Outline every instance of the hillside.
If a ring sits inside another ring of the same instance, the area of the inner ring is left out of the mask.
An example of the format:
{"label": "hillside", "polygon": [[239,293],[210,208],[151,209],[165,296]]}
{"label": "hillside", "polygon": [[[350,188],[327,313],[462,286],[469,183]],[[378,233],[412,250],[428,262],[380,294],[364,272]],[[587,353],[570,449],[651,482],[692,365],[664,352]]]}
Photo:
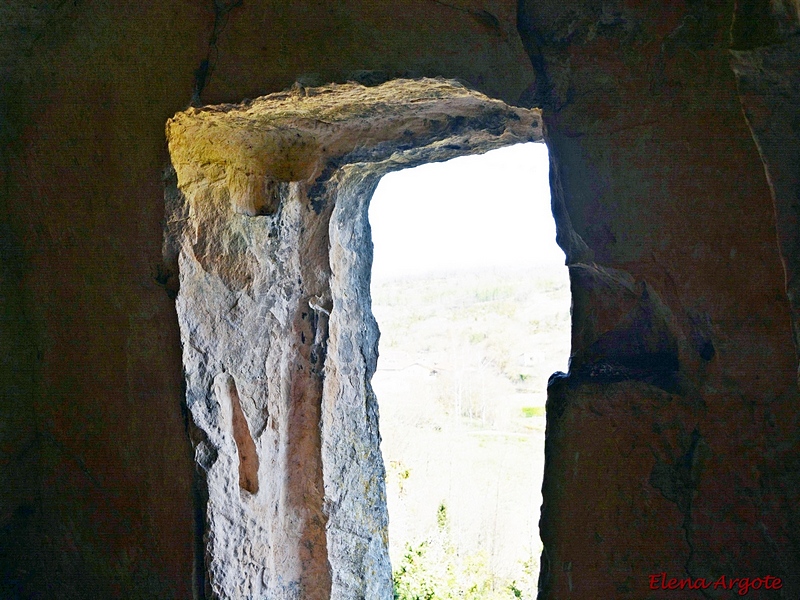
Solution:
{"label": "hillside", "polygon": [[531,270],[458,273],[380,283],[373,286],[373,309],[381,329],[380,356],[373,384],[379,401],[390,520],[390,550],[395,573],[404,563],[404,555],[424,542],[430,569],[450,562],[450,571],[462,569],[463,586],[475,585],[474,577],[488,577],[493,588],[503,591],[513,579],[519,589],[534,590],[541,544],[538,535],[544,436],[544,410],[547,378],[556,370],[566,370],[569,350],[570,295],[566,268],[543,268]]}

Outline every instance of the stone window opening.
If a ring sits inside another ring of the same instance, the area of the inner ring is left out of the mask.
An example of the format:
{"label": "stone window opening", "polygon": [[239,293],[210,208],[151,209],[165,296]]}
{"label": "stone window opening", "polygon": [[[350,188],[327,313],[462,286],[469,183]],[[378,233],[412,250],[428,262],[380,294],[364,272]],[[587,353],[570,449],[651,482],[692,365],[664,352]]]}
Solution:
{"label": "stone window opening", "polygon": [[555,243],[555,227],[550,207],[547,148],[542,144],[521,144],[441,163],[433,163],[384,176],[370,202],[370,222],[374,251],[372,270],[372,310],[380,329],[380,355],[372,382],[380,409],[381,451],[386,468],[390,553],[396,589],[402,599],[432,590],[437,597],[456,596],[477,589],[485,598],[536,597],[541,548],[538,527],[543,469],[546,386],[551,373],[566,369],[569,350],[570,289],[564,254]]}
{"label": "stone window opening", "polygon": [[187,406],[192,425],[197,467],[205,487],[203,581],[207,597],[291,599],[392,598],[392,582],[388,551],[385,470],[379,447],[377,402],[370,383],[376,367],[378,328],[370,309],[370,273],[372,253],[368,216],[369,200],[382,176],[393,171],[543,138],[540,111],[512,107],[446,79],[393,80],[376,87],[348,84],[291,90],[239,104],[190,108],[167,121],[167,135],[173,175],[167,182],[167,227],[164,253],[179,271],[176,305],[182,340]]}

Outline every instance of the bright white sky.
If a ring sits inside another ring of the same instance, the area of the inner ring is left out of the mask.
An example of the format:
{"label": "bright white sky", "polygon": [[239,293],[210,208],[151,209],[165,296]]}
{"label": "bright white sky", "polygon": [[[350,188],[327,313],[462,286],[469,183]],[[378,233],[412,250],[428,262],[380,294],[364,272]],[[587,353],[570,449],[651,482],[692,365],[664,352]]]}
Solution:
{"label": "bright white sky", "polygon": [[550,207],[547,150],[545,144],[528,143],[511,146],[477,156],[462,157],[443,163],[432,163],[388,174],[382,178],[371,201],[369,216],[374,244],[373,280],[378,281],[433,272],[489,268],[499,269],[529,267],[545,264],[564,266],[565,255],[555,243],[555,226]]}

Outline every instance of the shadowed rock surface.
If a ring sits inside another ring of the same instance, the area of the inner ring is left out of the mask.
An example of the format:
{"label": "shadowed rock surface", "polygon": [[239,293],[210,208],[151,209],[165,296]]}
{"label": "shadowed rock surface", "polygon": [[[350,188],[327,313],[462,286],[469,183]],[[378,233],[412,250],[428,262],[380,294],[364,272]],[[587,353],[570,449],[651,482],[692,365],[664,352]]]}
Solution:
{"label": "shadowed rock surface", "polygon": [[[349,496],[341,491],[381,469],[379,455],[368,451],[378,434],[368,383],[375,331],[365,297],[344,292],[367,287],[369,236],[364,207],[382,168],[340,164],[325,174],[330,156],[298,146],[297,157],[277,164],[259,151],[233,169],[211,156],[178,186],[173,171],[165,171],[169,238],[163,255],[165,122],[193,102],[199,114],[246,112],[248,106],[208,109],[203,104],[234,103],[287,89],[356,81],[372,86],[401,77],[449,77],[511,105],[542,108],[543,135],[550,151],[553,210],[572,275],[574,348],[570,373],[551,380],[542,532],[545,546],[540,598],[668,598],[675,592],[648,590],[648,574],[664,571],[673,577],[782,576],[781,591],[751,591],[751,597],[796,598],[800,591],[800,540],[796,333],[797,329],[798,1],[586,2],[580,0],[339,2],[37,2],[10,0],[0,6],[0,584],[0,596],[12,598],[210,598],[214,584],[252,594],[278,582],[259,580],[248,558],[289,535],[284,571],[337,598],[359,593],[363,581],[377,582],[365,597],[386,596],[386,565],[380,561],[381,537],[333,535],[338,510],[380,496],[380,485]],[[337,446],[330,443],[356,415],[362,424],[351,470],[325,470]],[[223,340],[248,333],[275,343],[252,353],[253,362],[227,363]],[[229,532],[257,526],[259,545],[214,554],[234,545],[216,536],[216,514],[230,514]],[[188,313],[213,352],[186,363]],[[281,291],[286,310],[236,322],[237,316],[264,308],[261,290]],[[176,298],[180,279],[184,364],[210,364],[208,372],[189,370],[184,394]],[[268,497],[285,497],[285,520],[267,519],[256,505]],[[256,448],[258,483],[238,462],[252,451],[245,428]],[[313,177],[321,163],[319,191],[286,179]],[[210,305],[190,301],[192,286],[212,292]],[[328,312],[325,371],[314,373],[324,337]],[[259,374],[281,380],[267,391],[254,384]],[[319,414],[323,424],[317,441],[304,438]],[[191,219],[198,231],[175,229],[175,219]],[[380,530],[380,510],[359,520]],[[247,428],[235,417],[234,388]],[[222,177],[215,185],[197,185],[215,172]],[[246,566],[228,570],[214,556]],[[292,379],[290,365],[303,366],[303,377]],[[247,146],[242,138],[221,159]],[[219,339],[203,330],[219,322]]]}
{"label": "shadowed rock surface", "polygon": [[[796,516],[795,479],[796,361],[775,226],[776,215],[749,130],[738,114],[740,103],[729,55],[734,4],[672,3],[577,5],[546,1],[521,3],[519,28],[536,70],[535,98],[542,107],[550,156],[554,212],[570,265],[573,296],[573,347],[569,375],[551,380],[541,530],[545,547],[539,593],[544,598],[665,597],[671,592],[647,592],[646,574],[665,572],[675,577],[717,577],[722,573],[774,574],[783,577],[785,598],[798,590]],[[792,200],[775,196],[777,206]],[[703,597],[697,590],[685,597]]]}

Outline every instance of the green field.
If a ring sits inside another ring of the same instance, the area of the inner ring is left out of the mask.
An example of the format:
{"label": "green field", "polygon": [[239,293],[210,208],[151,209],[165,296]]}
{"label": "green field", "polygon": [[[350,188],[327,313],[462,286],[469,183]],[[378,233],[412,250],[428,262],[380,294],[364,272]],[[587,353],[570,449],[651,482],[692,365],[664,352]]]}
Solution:
{"label": "green field", "polygon": [[569,286],[566,268],[454,274],[381,283],[373,285],[373,310],[381,329],[380,356],[373,384],[379,401],[390,518],[390,551],[400,599],[417,598],[534,598],[541,545],[538,532],[544,435],[544,409],[547,379],[556,370],[566,370],[569,350]]}

